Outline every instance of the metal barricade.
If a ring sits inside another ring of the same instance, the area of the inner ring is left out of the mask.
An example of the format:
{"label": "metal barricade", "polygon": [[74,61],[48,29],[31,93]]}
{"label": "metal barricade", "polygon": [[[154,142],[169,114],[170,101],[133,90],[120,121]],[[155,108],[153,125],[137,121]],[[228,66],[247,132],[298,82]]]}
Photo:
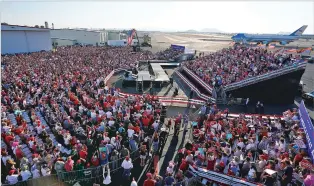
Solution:
{"label": "metal barricade", "polygon": [[15,184],[0,184],[3,186],[44,186],[62,186],[63,184],[58,178],[56,174],[51,174],[53,175],[38,177],[40,178],[31,179],[24,181],[20,181]]}
{"label": "metal barricade", "polygon": [[[90,183],[99,182],[103,179],[103,166],[97,166],[99,167],[94,167],[86,169],[80,170],[76,170],[68,172],[64,171],[65,172],[60,172],[56,175],[58,175],[58,180],[61,182],[70,183],[74,183],[79,181],[90,182]],[[122,168],[121,165],[125,158],[123,157],[117,160],[108,162],[109,167],[110,169],[110,173],[113,173]],[[139,150],[137,150],[130,153],[130,158],[131,158],[133,162],[139,158]]]}

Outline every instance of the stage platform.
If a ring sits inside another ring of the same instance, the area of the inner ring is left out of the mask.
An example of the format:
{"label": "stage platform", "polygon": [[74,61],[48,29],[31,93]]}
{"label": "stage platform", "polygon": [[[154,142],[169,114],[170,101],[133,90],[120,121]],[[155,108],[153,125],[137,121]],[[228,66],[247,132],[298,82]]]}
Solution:
{"label": "stage platform", "polygon": [[136,81],[152,81],[153,80],[149,72],[150,71],[139,71],[137,75]]}
{"label": "stage platform", "polygon": [[169,82],[170,80],[168,76],[165,72],[164,70],[159,63],[151,63],[150,65],[154,73],[154,81],[161,82]]}

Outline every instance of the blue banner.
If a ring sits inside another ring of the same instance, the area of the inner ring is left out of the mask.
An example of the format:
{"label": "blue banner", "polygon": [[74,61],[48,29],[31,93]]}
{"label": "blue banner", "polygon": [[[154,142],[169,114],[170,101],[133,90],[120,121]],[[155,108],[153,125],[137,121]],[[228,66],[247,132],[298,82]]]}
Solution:
{"label": "blue banner", "polygon": [[175,50],[184,51],[185,50],[185,46],[175,45],[171,44],[171,49]]}
{"label": "blue banner", "polygon": [[309,116],[306,108],[304,104],[304,103],[303,99],[299,106],[300,123],[302,128],[303,128],[306,136],[307,142],[308,152],[311,158],[313,163],[314,163],[314,132],[313,125]]}

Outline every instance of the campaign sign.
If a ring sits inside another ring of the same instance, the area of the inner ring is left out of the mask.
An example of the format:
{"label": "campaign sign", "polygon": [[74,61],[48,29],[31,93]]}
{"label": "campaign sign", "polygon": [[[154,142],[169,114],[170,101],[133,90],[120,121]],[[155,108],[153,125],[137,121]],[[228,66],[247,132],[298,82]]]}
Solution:
{"label": "campaign sign", "polygon": [[306,136],[308,151],[312,160],[313,164],[314,162],[314,128],[309,116],[306,108],[304,104],[304,103],[303,99],[299,106],[300,123],[302,128],[303,128]]}
{"label": "campaign sign", "polygon": [[171,49],[174,50],[185,51],[185,46],[175,45],[171,44]]}

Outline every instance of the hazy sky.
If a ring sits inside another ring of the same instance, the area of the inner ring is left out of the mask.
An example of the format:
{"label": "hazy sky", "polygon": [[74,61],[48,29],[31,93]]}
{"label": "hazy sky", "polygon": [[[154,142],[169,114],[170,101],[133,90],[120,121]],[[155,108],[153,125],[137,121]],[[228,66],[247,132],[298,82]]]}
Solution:
{"label": "hazy sky", "polygon": [[269,1],[259,2],[231,2],[225,1],[221,2],[211,1],[206,2],[204,1],[195,2],[189,1],[153,1],[149,2],[139,1],[129,2],[131,1],[105,2],[96,1],[90,2],[84,2],[80,1],[74,2],[69,1],[65,2],[40,2],[39,0],[32,2],[24,2],[21,0],[13,2],[1,2],[1,22],[6,22],[10,24],[35,26],[33,25],[44,25],[44,21],[48,21],[49,25],[54,22],[55,28],[73,27],[90,28],[133,28],[141,30],[181,31],[190,29],[199,30],[206,28],[215,28],[225,32],[269,33],[277,33],[281,31],[288,32],[292,32],[303,25],[309,25],[304,34],[314,34],[314,2],[308,1],[281,1],[273,2]]}

